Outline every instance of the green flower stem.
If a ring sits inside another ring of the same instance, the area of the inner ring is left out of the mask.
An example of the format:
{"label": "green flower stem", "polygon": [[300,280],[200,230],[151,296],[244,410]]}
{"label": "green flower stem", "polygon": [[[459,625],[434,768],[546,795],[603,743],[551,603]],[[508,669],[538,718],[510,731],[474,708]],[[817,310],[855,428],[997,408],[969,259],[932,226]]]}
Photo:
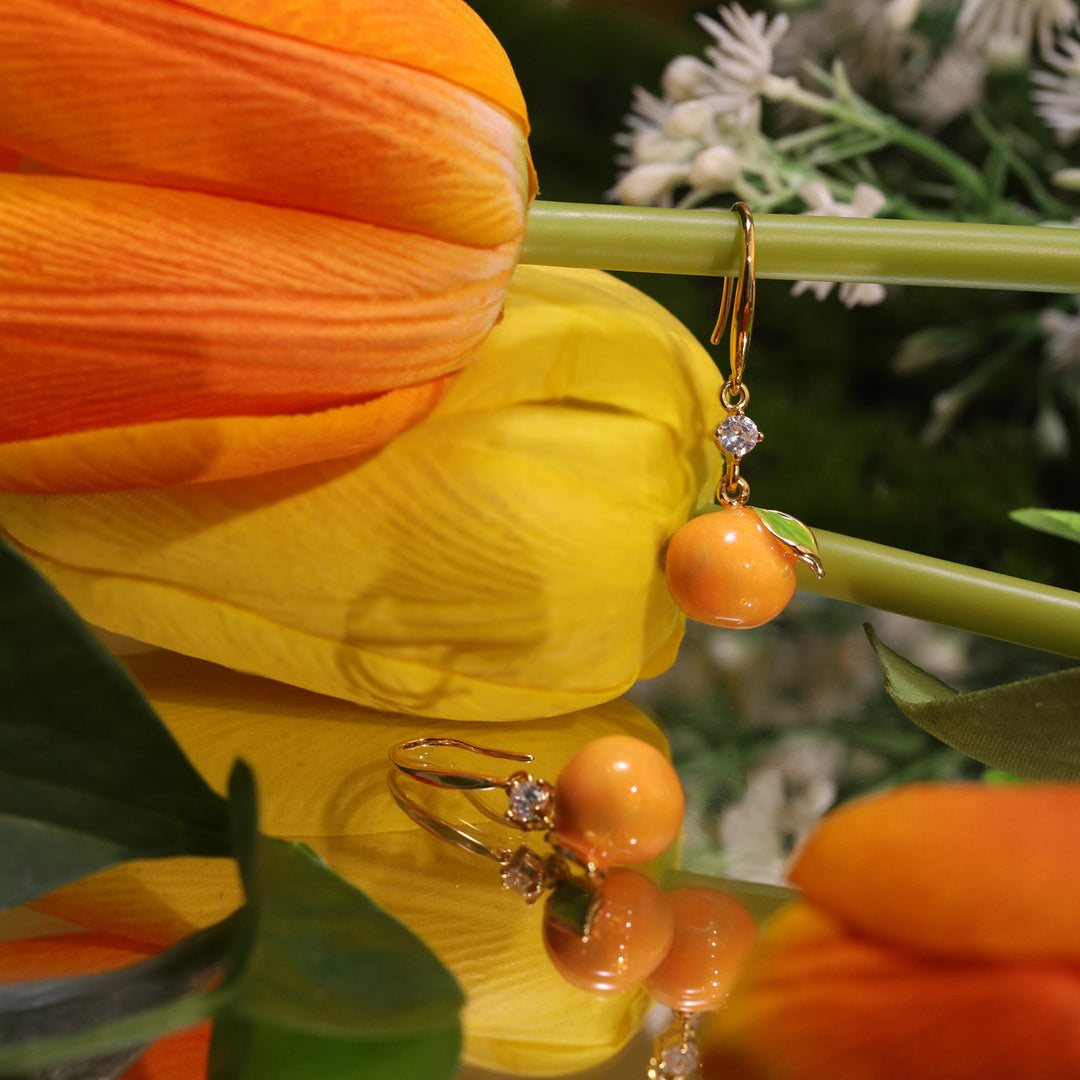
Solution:
{"label": "green flower stem", "polygon": [[1075,593],[839,535],[815,530],[826,574],[820,582],[799,566],[798,585],[805,591],[902,614],[1069,657],[1080,658],[1080,593]]}
{"label": "green flower stem", "polygon": [[[942,222],[836,218],[764,214],[756,217],[757,277],[774,279],[872,282],[1052,292],[1080,292],[1080,229]],[[742,248],[736,216],[714,210],[680,210],[536,201],[530,212],[522,259],[524,263],[705,276],[736,274]]]}
{"label": "green flower stem", "polygon": [[805,89],[796,80],[774,77],[768,80],[763,94],[771,100],[787,102],[878,137],[884,142],[902,146],[935,165],[981,202],[986,202],[989,193],[983,175],[969,163],[937,140],[913,130],[854,95],[846,83],[841,89],[832,78],[828,81],[841,92],[838,97],[828,98]]}

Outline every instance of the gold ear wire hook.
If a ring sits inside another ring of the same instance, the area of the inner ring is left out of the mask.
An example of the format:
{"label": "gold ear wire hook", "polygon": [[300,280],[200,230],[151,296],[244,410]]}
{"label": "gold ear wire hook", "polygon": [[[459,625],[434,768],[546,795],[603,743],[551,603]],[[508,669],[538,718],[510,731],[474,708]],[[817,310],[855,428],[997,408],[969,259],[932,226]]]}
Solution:
{"label": "gold ear wire hook", "polygon": [[470,791],[506,788],[512,781],[512,777],[495,777],[458,770],[447,769],[427,764],[410,764],[403,755],[432,747],[446,747],[463,750],[489,757],[525,763],[533,761],[532,755],[516,753],[481,747],[448,737],[423,737],[396,744],[388,753],[389,760],[400,771],[426,784],[454,790]]}
{"label": "gold ear wire hook", "polygon": [[[389,760],[399,772],[430,786],[461,792],[481,811],[492,820],[526,831],[552,829],[554,822],[554,788],[545,781],[534,778],[529,772],[518,770],[507,776],[494,776],[446,768],[421,761],[413,765],[405,755],[435,747],[448,747],[494,758],[526,763],[533,761],[532,755],[482,747],[449,737],[423,737],[399,743],[388,751]],[[475,793],[501,789],[508,798],[509,808],[500,814],[487,806]]]}
{"label": "gold ear wire hook", "polygon": [[[525,843],[516,847],[498,846],[474,825],[464,820],[449,821],[415,801],[404,788],[405,778],[425,782],[421,776],[390,769],[386,778],[388,789],[397,804],[412,821],[442,841],[462,851],[488,859],[498,864],[503,887],[519,892],[529,904],[535,903],[545,891],[561,882],[575,882],[579,891],[583,890],[596,900],[598,886],[604,879],[607,869],[589,856],[555,843],[553,852],[544,858]],[[477,802],[480,809],[502,825],[513,827],[513,823],[497,817]],[[584,920],[586,936],[597,906],[594,902]],[[467,789],[465,794],[475,803],[476,797]],[[413,740],[422,744],[441,740]],[[450,740],[453,745],[469,745]]]}
{"label": "gold ear wire hook", "polygon": [[[417,824],[440,839],[464,851],[490,859],[502,865],[507,863],[512,853],[507,849],[494,847],[485,840],[482,833],[465,821],[452,824],[418,804],[406,794],[401,785],[401,775],[391,771],[386,777],[389,791],[401,809]],[[417,780],[423,779],[410,773]]]}
{"label": "gold ear wire hook", "polygon": [[736,392],[740,387],[752,330],[756,298],[755,261],[755,233],[753,215],[744,202],[736,202],[731,209],[739,218],[743,239],[743,257],[737,279],[724,278],[720,312],[710,340],[712,344],[719,344],[729,314],[732,318],[730,341],[731,389]]}

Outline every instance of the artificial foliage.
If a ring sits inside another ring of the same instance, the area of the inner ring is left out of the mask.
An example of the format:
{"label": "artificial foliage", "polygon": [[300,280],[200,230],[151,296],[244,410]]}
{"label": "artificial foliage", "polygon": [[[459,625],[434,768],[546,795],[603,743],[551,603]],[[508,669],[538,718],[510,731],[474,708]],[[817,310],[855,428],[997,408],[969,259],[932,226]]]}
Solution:
{"label": "artificial foliage", "polygon": [[[0,1074],[139,1080],[450,1077],[462,1066],[550,1076],[602,1065],[639,1032],[649,1003],[641,987],[605,999],[565,983],[544,953],[541,910],[500,889],[494,863],[439,845],[386,789],[387,751],[405,737],[436,733],[533,753],[537,772],[554,778],[587,740],[629,733],[674,756],[687,797],[682,865],[675,849],[648,869],[668,889],[700,883],[740,900],[762,929],[741,979],[703,1037],[704,1080],[1072,1077],[1080,1067],[1077,961],[1080,743],[1074,722],[1080,637],[1074,457],[1079,355],[1080,9],[1059,0],[799,0],[717,6],[433,0],[13,0],[0,15],[0,269],[0,925]],[[704,351],[721,290],[744,254],[730,201],[747,199],[758,221],[758,310],[747,378],[767,444],[754,456],[754,498],[811,524],[827,575],[774,622],[741,638],[688,630],[664,584],[664,545],[686,518],[710,509],[722,460],[710,445],[726,356]],[[160,647],[118,663],[81,620]],[[445,818],[492,829],[479,810],[446,796]],[[879,606],[868,630],[836,600]],[[629,272],[648,295],[600,271]]]}

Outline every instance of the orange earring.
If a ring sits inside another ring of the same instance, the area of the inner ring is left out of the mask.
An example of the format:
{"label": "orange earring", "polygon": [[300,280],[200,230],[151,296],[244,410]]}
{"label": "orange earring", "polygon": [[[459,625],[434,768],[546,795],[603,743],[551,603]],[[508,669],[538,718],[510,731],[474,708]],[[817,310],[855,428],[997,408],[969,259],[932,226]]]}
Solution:
{"label": "orange earring", "polygon": [[713,437],[724,458],[724,470],[716,491],[716,506],[686,522],[668,541],[664,554],[665,574],[672,599],[687,616],[700,622],[734,628],[753,628],[771,620],[787,605],[795,589],[795,565],[802,560],[820,578],[823,572],[812,531],[787,514],[751,508],[748,504],[750,487],[741,473],[741,461],[764,437],[746,411],[751,394],[743,379],[756,302],[754,219],[746,203],[738,202],[731,208],[739,219],[743,242],[743,257],[736,283],[725,277],[720,313],[710,341],[718,345],[730,314],[730,374],[720,390],[720,402],[726,416],[717,426]]}
{"label": "orange earring", "polygon": [[[688,1080],[695,1075],[699,1058],[694,1028],[696,1016],[720,1006],[757,935],[752,918],[736,901],[713,889],[685,888],[666,896],[648,876],[618,863],[644,862],[663,852],[674,841],[681,826],[686,798],[670,762],[653,746],[628,736],[610,736],[588,743],[566,764],[554,786],[522,770],[503,777],[446,768],[427,760],[427,751],[448,748],[528,764],[532,756],[479,747],[454,739],[433,737],[409,740],[391,748],[388,787],[400,807],[415,822],[448,844],[498,863],[504,887],[519,892],[531,904],[547,893],[542,930],[545,948],[555,968],[572,985],[595,993],[619,993],[641,985],[658,1001],[676,1011],[675,1022],[656,1038],[649,1080]],[[514,849],[493,844],[477,827],[462,820],[449,822],[419,804],[405,788],[406,781],[461,792],[489,819],[523,832],[544,830],[552,851],[544,856],[525,843]],[[504,812],[485,803],[477,792],[503,790],[510,804]]]}

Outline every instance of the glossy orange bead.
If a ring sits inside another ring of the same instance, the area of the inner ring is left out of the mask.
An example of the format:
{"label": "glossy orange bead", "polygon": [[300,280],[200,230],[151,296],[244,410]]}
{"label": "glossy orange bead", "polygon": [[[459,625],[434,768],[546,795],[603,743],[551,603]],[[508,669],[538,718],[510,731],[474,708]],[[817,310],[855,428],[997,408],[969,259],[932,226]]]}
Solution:
{"label": "glossy orange bead", "polygon": [[654,970],[669,950],[674,932],[672,911],[659,887],[643,874],[631,869],[617,868],[610,873],[601,886],[602,903],[588,938],[584,939],[546,917],[543,928],[544,942],[552,962],[566,980],[580,989],[598,993],[618,993],[638,985]]}
{"label": "glossy orange bead", "polygon": [[602,863],[634,864],[651,860],[665,851],[675,841],[681,827],[685,805],[684,791],[671,763],[656,747],[631,736],[611,735],[587,743],[562,770],[556,785],[554,842],[563,841],[578,851],[592,851]]}
{"label": "glossy orange bead", "polygon": [[749,507],[722,505],[715,511],[691,519],[670,538],[665,557],[665,572],[669,591],[676,605],[689,617],[701,622],[735,628],[751,628],[764,624],[781,612],[790,600],[795,588],[795,556],[765,528],[757,514]]}
{"label": "glossy orange bead", "polygon": [[674,937],[667,955],[645,981],[645,988],[654,999],[674,1010],[693,1013],[715,1009],[723,1002],[756,941],[756,927],[751,916],[741,904],[717,890],[705,888],[684,888],[669,894],[667,899],[674,923]]}

